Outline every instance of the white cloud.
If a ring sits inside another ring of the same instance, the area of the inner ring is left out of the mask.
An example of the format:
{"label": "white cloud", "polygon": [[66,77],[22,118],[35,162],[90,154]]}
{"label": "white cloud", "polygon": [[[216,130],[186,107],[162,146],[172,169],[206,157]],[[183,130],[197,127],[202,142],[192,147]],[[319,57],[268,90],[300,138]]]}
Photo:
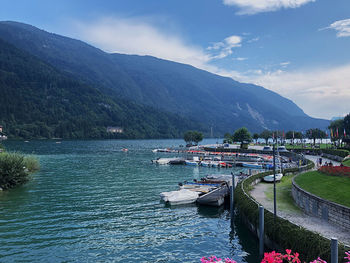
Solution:
{"label": "white cloud", "polygon": [[238,58],[233,58],[233,60],[242,61],[246,60],[249,58],[241,57],[236,57]]}
{"label": "white cloud", "polygon": [[201,68],[208,68],[207,62],[211,59],[209,55],[204,52],[202,48],[187,43],[180,37],[170,32],[166,32],[161,30],[155,26],[135,18],[104,18],[96,21],[82,22],[75,21],[72,28],[70,29],[73,36],[100,48],[106,52],[143,55],[149,55],[165,59],[188,64]]}
{"label": "white cloud", "polygon": [[333,23],[328,27],[325,29],[333,29],[337,31],[337,37],[349,37],[350,35],[350,19],[343,19],[345,20],[340,20]]}
{"label": "white cloud", "polygon": [[245,14],[249,14],[249,15],[258,13],[262,12],[275,11],[284,8],[296,8],[308,3],[316,1],[317,0],[222,0],[225,5],[232,5],[236,6],[240,8],[238,14],[244,15]]}
{"label": "white cloud", "polygon": [[259,40],[261,38],[257,37],[252,39],[251,39],[246,42],[250,43],[255,42]]}
{"label": "white cloud", "polygon": [[[118,52],[128,54],[149,55],[178,62],[189,64],[216,74],[227,76],[239,81],[257,84],[274,91],[292,100],[308,114],[314,117],[329,118],[350,113],[349,103],[350,99],[350,64],[340,67],[331,69],[307,70],[296,72],[287,72],[283,70],[268,72],[258,69],[245,72],[229,71],[210,64],[213,57],[207,51],[221,53],[226,49],[231,50],[242,45],[242,38],[238,36],[232,36],[225,39],[221,42],[214,43],[208,50],[187,43],[180,36],[168,31],[164,32],[149,23],[142,22],[137,19],[124,19],[110,18],[88,23],[75,22],[75,28],[71,28],[71,35],[94,45],[108,52]],[[280,64],[281,68],[288,65],[288,61]],[[236,60],[242,60],[246,59],[237,57]]]}
{"label": "white cloud", "polygon": [[286,68],[289,64],[290,66],[290,62],[288,61],[284,62],[281,62],[280,65],[281,66],[284,68]]}
{"label": "white cloud", "polygon": [[216,52],[216,54],[211,56],[211,59],[221,59],[226,57],[232,54],[233,53],[232,49],[234,48],[241,47],[242,43],[242,37],[236,35],[232,35],[232,36],[226,38],[221,42],[217,42],[208,47],[207,50]]}
{"label": "white cloud", "polygon": [[292,100],[304,110],[304,112],[314,117],[325,118],[329,118],[350,113],[350,64],[330,69],[304,70],[303,71],[287,72],[282,70],[278,70],[273,72],[263,72],[262,70],[250,71],[243,74],[232,73],[226,72],[226,75],[230,75],[243,82],[248,82],[257,84],[276,92],[283,96]]}

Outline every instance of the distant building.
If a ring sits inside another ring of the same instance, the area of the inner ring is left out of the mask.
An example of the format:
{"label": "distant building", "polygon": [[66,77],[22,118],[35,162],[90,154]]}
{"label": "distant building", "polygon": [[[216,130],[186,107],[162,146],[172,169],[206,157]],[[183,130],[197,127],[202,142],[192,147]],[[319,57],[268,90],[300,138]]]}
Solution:
{"label": "distant building", "polygon": [[123,133],[123,128],[119,127],[109,127],[111,126],[107,127],[107,132],[112,133]]}

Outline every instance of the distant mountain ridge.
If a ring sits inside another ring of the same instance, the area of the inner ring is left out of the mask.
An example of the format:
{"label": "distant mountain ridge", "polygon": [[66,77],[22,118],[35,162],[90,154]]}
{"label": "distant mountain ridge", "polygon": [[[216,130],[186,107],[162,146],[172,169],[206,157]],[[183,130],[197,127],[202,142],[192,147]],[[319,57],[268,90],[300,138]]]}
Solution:
{"label": "distant mountain ridge", "polygon": [[33,55],[63,72],[97,89],[106,96],[119,97],[156,108],[162,111],[166,111],[183,116],[198,123],[202,122],[208,131],[211,126],[219,134],[230,132],[239,127],[245,126],[252,131],[260,131],[264,129],[270,129],[301,130],[309,128],[326,128],[330,121],[308,117],[296,104],[272,91],[256,85],[242,83],[195,68],[191,66],[164,60],[148,56],[142,56],[115,54],[108,54],[81,41],[46,32],[29,25],[15,22],[0,22],[0,38]]}

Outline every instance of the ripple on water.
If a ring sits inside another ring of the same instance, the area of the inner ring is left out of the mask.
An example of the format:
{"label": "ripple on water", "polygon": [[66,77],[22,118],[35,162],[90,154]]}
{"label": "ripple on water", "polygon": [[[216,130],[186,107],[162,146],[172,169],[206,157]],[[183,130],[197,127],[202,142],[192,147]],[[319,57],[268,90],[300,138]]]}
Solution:
{"label": "ripple on water", "polygon": [[[16,261],[27,262],[199,262],[200,257],[214,254],[223,257],[233,257],[242,262],[248,261],[255,262],[257,258],[249,258],[248,254],[257,253],[256,243],[243,241],[247,235],[243,230],[243,236],[237,234],[242,227],[237,225],[237,232],[231,232],[228,211],[222,208],[199,207],[194,204],[175,207],[168,206],[159,201],[159,192],[177,189],[177,182],[199,178],[208,173],[209,169],[180,166],[158,166],[150,164],[150,160],[163,155],[156,155],[149,150],[156,148],[162,148],[183,143],[179,141],[112,141],[64,141],[60,144],[55,144],[49,141],[31,142],[24,145],[27,152],[38,154],[42,168],[27,185],[0,195],[0,262],[12,262]],[[21,142],[8,142],[7,149],[18,149],[22,147]],[[129,153],[120,152],[120,148],[129,148]],[[222,170],[227,173],[231,171]]]}

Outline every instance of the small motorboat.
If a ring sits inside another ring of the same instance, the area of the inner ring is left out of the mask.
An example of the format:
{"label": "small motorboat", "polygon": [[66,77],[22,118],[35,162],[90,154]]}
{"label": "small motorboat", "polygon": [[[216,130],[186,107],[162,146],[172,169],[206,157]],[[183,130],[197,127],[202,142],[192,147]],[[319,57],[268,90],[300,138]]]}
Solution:
{"label": "small motorboat", "polygon": [[244,162],[243,161],[242,166],[246,168],[261,169],[263,168],[263,165],[258,163],[248,163]]}
{"label": "small motorboat", "polygon": [[[272,174],[273,175],[268,175],[263,178],[264,181],[267,182],[274,182],[274,175]],[[282,173],[278,173],[277,175],[276,173],[276,182],[280,181],[282,179],[283,175]]]}
{"label": "small motorboat", "polygon": [[162,192],[160,195],[162,200],[165,202],[169,203],[170,205],[174,205],[187,204],[194,203],[198,199],[199,193],[195,191],[193,191],[186,189],[179,189],[181,190],[166,192]]}
{"label": "small motorboat", "polygon": [[122,151],[124,152],[128,152],[128,149],[127,148],[123,148]]}
{"label": "small motorboat", "polygon": [[159,164],[159,165],[163,165],[170,164],[172,162],[178,162],[176,161],[180,160],[180,158],[157,158],[156,160],[152,160],[152,163]]}
{"label": "small motorboat", "polygon": [[187,165],[194,166],[198,166],[199,164],[199,162],[191,160],[185,160],[185,164]]}
{"label": "small motorboat", "polygon": [[211,167],[211,162],[209,161],[201,161],[200,164],[201,166],[206,167]]}

